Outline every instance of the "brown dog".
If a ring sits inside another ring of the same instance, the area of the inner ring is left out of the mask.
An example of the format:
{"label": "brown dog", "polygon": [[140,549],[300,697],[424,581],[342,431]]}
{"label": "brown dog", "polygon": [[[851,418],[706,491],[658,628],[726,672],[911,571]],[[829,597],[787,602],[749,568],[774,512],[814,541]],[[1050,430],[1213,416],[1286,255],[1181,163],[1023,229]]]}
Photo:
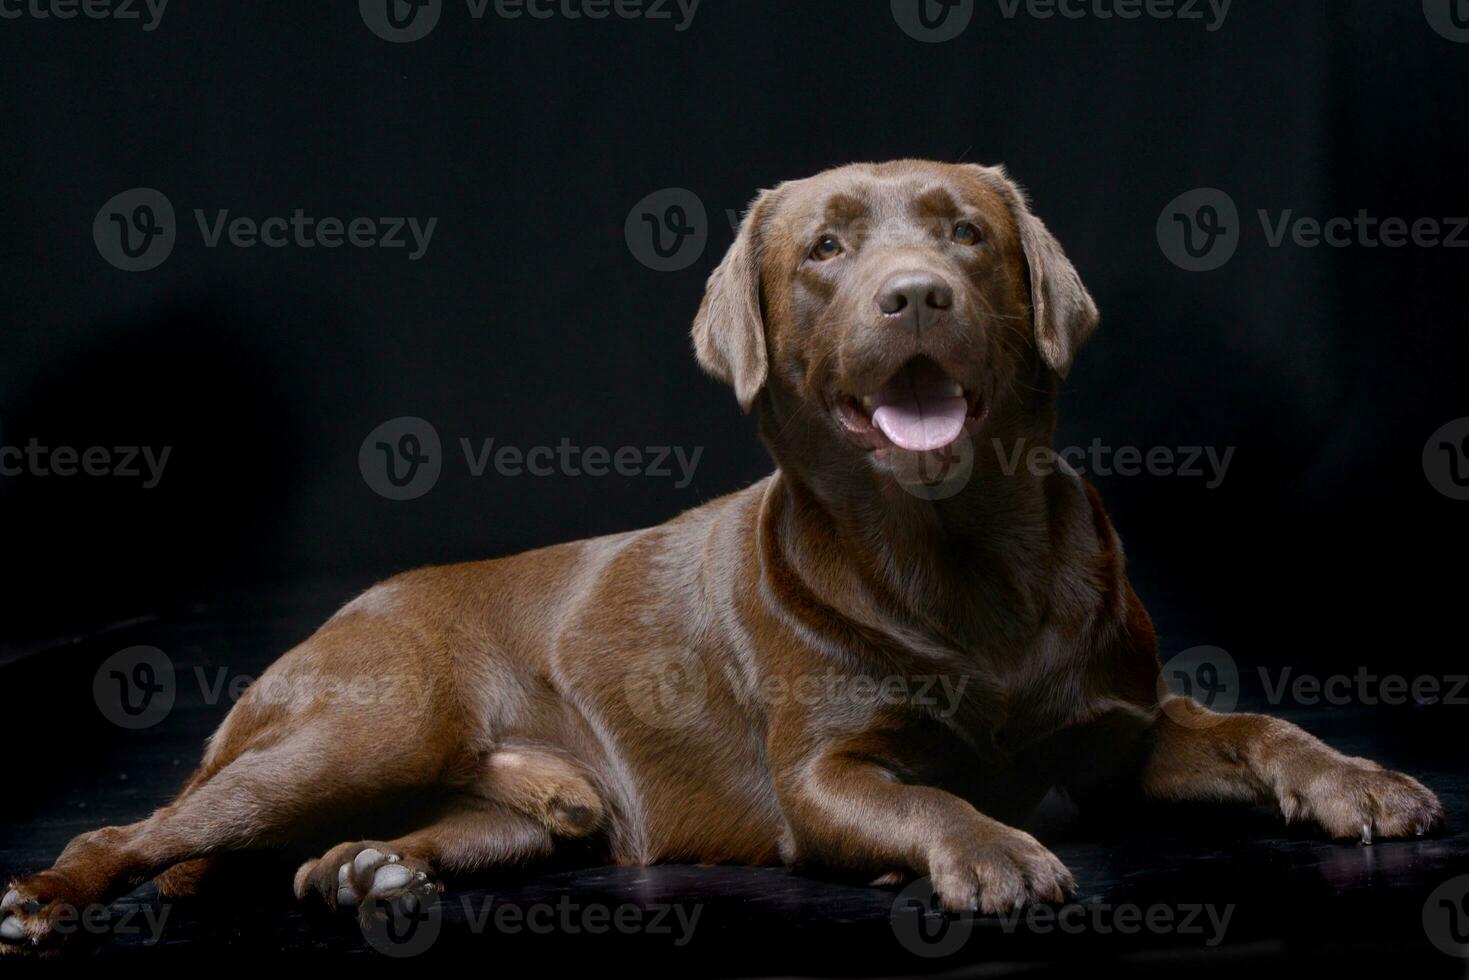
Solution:
{"label": "brown dog", "polygon": [[766,480],[652,529],[563,545],[495,561],[414,571],[368,590],[272,667],[232,709],[178,800],[139,823],[79,835],[50,869],[12,884],[0,933],[10,944],[47,943],[61,910],[105,900],[156,875],[166,895],[190,889],[217,854],[291,843],[344,813],[391,812],[404,797],[433,801],[419,828],[393,841],[347,841],[299,869],[294,890],[337,907],[430,892],[441,877],[546,858],[564,838],[603,841],[609,861],[788,862],[887,879],[927,875],[948,908],[993,911],[1063,898],[1074,886],[1066,867],[1033,837],[1011,826],[1050,788],[1133,787],[1151,799],[1262,801],[1341,839],[1422,835],[1444,819],[1438,800],[1414,779],[1338,753],[1290,724],[1262,716],[1213,714],[1189,700],[1162,698],[1151,622],[1124,574],[1122,551],[1094,490],[1070,471],[1010,471],[980,445],[1050,445],[1056,390],[1099,317],[1072,264],[1001,169],[907,161],[846,167],[762,193],[714,276],[692,332],[699,361],[753,410],[779,470]]}

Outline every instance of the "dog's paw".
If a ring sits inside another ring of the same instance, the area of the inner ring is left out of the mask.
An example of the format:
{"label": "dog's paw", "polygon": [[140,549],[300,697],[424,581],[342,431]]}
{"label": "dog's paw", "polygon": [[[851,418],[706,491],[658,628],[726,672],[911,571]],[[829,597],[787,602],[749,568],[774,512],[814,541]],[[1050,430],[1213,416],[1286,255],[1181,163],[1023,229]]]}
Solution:
{"label": "dog's paw", "polygon": [[1076,891],[1075,881],[1063,863],[1031,835],[1017,830],[1011,830],[999,836],[941,845],[930,855],[929,872],[935,893],[948,911],[979,911],[985,914],[997,914],[1040,903],[1061,903]]}
{"label": "dog's paw", "polygon": [[1386,769],[1367,759],[1345,758],[1306,777],[1301,784],[1281,793],[1280,807],[1288,822],[1307,820],[1315,821],[1333,838],[1371,844],[1376,840],[1422,836],[1440,829],[1446,820],[1443,807],[1433,792],[1411,777]]}
{"label": "dog's paw", "polygon": [[427,863],[382,842],[361,841],[345,843],[334,848],[319,860],[306,862],[296,873],[294,887],[297,898],[302,900],[315,891],[332,910],[347,908],[358,909],[378,903],[398,903],[407,912],[415,912],[419,902],[432,900],[443,888],[435,879]]}
{"label": "dog's paw", "polygon": [[53,871],[47,871],[9,883],[0,902],[0,955],[34,954],[45,955],[57,952],[69,934],[64,927],[65,923],[74,921],[84,903],[83,899],[65,878]]}

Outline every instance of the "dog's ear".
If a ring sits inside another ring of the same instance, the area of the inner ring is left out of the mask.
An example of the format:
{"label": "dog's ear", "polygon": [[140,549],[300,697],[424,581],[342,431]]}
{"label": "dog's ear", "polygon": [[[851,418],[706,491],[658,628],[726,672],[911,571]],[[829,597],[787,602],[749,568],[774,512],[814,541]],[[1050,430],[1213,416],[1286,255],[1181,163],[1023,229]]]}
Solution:
{"label": "dog's ear", "polygon": [[1031,211],[1024,190],[1009,178],[1002,167],[980,167],[980,171],[988,182],[1008,198],[1017,222],[1021,244],[1029,267],[1030,287],[1036,344],[1046,364],[1064,381],[1069,373],[1077,351],[1100,325],[1100,315],[1095,303],[1059,242]]}
{"label": "dog's ear", "polygon": [[773,192],[764,190],[749,209],[732,246],[708,280],[706,292],[693,324],[692,335],[697,361],[707,373],[733,387],[741,408],[748,414],[765,383],[767,375],[767,350],[762,310],[760,271],[764,223],[768,216]]}

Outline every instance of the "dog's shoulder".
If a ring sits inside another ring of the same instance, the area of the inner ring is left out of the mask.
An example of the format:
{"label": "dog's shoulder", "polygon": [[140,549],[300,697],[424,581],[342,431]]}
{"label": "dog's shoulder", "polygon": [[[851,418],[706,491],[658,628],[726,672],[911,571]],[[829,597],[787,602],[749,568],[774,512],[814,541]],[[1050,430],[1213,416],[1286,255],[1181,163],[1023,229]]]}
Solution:
{"label": "dog's shoulder", "polygon": [[1158,657],[1156,632],[1150,616],[1127,574],[1125,552],[1120,538],[1104,506],[1100,492],[1091,482],[1073,475],[1084,503],[1090,534],[1085,545],[1078,545],[1079,571],[1084,574],[1092,593],[1090,600],[1092,607],[1080,640],[1088,659],[1088,687],[1107,699],[1115,699],[1133,706],[1151,709],[1157,702]]}

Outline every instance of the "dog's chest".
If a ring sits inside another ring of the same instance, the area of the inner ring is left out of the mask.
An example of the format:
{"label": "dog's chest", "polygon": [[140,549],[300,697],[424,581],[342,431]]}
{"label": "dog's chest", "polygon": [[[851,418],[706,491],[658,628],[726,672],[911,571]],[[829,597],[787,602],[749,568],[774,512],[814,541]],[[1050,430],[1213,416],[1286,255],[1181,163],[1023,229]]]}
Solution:
{"label": "dog's chest", "polygon": [[1053,736],[1095,716],[1093,699],[1085,684],[1086,669],[1079,655],[1042,640],[1029,649],[1006,655],[973,654],[963,659],[943,689],[956,693],[945,702],[949,711],[936,717],[985,760],[1004,766]]}

